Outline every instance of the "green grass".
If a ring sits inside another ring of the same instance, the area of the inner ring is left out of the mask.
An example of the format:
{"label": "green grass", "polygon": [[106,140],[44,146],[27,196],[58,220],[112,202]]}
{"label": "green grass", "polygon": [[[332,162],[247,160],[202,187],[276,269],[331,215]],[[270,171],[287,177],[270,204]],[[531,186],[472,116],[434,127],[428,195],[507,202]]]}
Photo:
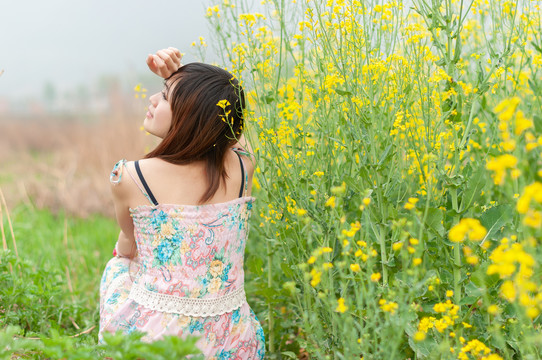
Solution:
{"label": "green grass", "polygon": [[[67,272],[68,270],[74,295],[83,295],[89,299],[89,305],[96,304],[98,286],[104,266],[110,258],[119,230],[115,221],[101,216],[93,216],[87,219],[80,219],[69,217],[62,213],[55,215],[46,210],[32,210],[24,205],[15,209],[11,215],[17,245],[20,257],[33,263],[38,268],[49,266],[63,274],[66,278],[66,290],[70,291]],[[13,249],[12,243],[8,240],[8,248]],[[6,231],[6,235],[9,240],[9,232]]]}
{"label": "green grass", "polygon": [[[10,213],[19,259],[15,259],[15,252],[7,218],[4,216],[4,230],[13,265],[14,282],[10,283],[15,289],[11,294],[15,304],[28,301],[29,297],[36,297],[37,303],[42,305],[49,304],[52,310],[61,310],[65,313],[51,318],[59,323],[36,321],[27,318],[36,315],[39,319],[39,312],[48,311],[38,306],[30,306],[38,311],[34,314],[30,308],[18,313],[26,318],[17,322],[17,315],[11,314],[11,320],[6,316],[0,322],[3,325],[11,324],[21,326],[25,332],[46,335],[53,329],[63,334],[72,335],[97,325],[99,300],[99,282],[105,265],[109,259],[117,237],[118,227],[113,220],[99,216],[83,219],[71,218],[62,213],[55,215],[46,210],[34,210],[25,206],[20,206]],[[65,324],[60,317],[70,320]],[[31,323],[39,327],[37,329],[30,327]],[[89,333],[96,336],[96,330]],[[10,306],[4,302],[3,306]]]}
{"label": "green grass", "polygon": [[4,232],[9,250],[0,252],[0,359],[26,358],[39,359],[93,359],[106,357],[129,359],[166,359],[171,356],[178,358],[197,352],[194,346],[196,339],[181,339],[174,337],[167,337],[151,344],[140,342],[141,334],[134,333],[129,335],[120,334],[105,336],[105,344],[97,345],[97,337],[99,317],[99,286],[103,270],[111,255],[118,233],[118,227],[115,221],[101,216],[95,216],[85,219],[69,217],[62,213],[55,215],[46,210],[35,210],[25,206],[19,206],[10,214],[18,252],[16,257],[7,216],[3,218]]}

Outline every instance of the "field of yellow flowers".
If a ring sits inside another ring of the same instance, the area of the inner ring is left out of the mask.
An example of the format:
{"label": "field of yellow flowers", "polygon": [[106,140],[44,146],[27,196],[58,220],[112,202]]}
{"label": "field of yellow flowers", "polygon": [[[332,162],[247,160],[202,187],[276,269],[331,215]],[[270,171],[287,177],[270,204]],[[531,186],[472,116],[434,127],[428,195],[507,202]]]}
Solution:
{"label": "field of yellow flowers", "polygon": [[261,255],[248,257],[247,266],[258,278],[251,293],[262,300],[259,305],[270,358],[375,359],[542,359],[542,258],[542,0],[415,0],[402,2],[386,0],[263,0],[257,13],[243,1],[224,0],[209,7],[206,12],[228,69],[240,79],[249,93],[248,136],[253,145],[258,165],[254,189],[258,200],[250,237]]}

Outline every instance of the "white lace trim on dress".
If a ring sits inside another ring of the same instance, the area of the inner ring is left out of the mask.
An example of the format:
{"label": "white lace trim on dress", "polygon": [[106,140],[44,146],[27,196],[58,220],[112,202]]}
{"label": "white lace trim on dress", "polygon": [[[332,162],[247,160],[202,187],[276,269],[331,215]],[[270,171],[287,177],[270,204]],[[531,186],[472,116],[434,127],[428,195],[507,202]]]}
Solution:
{"label": "white lace trim on dress", "polygon": [[137,284],[133,284],[128,298],[129,298],[150,309],[162,312],[179,314],[187,316],[200,317],[206,317],[219,315],[236,310],[246,302],[246,296],[243,287],[236,289],[225,295],[215,298],[209,298],[203,299],[182,297],[150,291],[143,287]]}

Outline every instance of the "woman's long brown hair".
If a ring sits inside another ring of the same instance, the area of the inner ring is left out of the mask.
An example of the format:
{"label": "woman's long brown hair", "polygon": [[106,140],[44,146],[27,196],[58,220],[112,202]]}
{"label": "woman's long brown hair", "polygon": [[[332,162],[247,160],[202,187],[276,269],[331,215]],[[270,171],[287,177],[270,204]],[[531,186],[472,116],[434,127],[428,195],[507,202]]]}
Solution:
{"label": "woman's long brown hair", "polygon": [[172,121],[170,129],[159,145],[154,150],[147,154],[144,158],[158,158],[173,164],[186,164],[196,161],[205,160],[208,188],[201,198],[199,203],[204,203],[212,198],[220,186],[220,182],[226,180],[227,174],[224,165],[225,152],[239,139],[243,129],[243,111],[245,107],[245,99],[243,90],[236,79],[228,72],[218,67],[201,63],[191,63],[183,66],[165,81],[167,98],[172,110]]}

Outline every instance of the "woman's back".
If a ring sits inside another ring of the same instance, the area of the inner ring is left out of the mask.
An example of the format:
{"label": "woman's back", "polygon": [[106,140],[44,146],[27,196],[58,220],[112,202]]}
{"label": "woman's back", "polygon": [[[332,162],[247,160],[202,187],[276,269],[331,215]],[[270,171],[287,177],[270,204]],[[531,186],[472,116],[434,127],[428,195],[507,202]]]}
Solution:
{"label": "woman's back", "polygon": [[[183,165],[172,164],[157,158],[139,160],[140,169],[148,185],[158,202],[164,204],[201,205],[199,201],[207,189],[206,166],[205,162],[201,161]],[[215,204],[229,201],[239,197],[239,191],[244,175],[241,170],[239,158],[234,151],[228,151],[224,163],[228,176],[225,183],[221,183],[213,197],[203,204]],[[142,185],[136,176],[137,182],[122,182],[118,185],[126,187],[127,196],[126,203],[131,208],[148,204],[148,200],[138,188],[138,184]],[[243,164],[248,180],[248,192],[250,195],[253,165],[248,157],[241,155],[243,159]],[[126,166],[128,171],[132,174],[137,174],[134,162],[128,162]]]}

